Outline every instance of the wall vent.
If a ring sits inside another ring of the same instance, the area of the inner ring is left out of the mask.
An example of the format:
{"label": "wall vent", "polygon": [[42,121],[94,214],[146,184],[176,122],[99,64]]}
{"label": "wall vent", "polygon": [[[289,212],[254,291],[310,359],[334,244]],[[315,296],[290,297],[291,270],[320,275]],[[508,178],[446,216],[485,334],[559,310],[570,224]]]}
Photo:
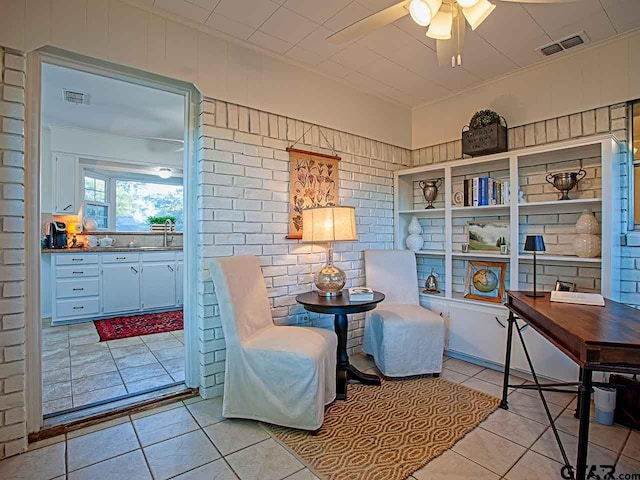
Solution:
{"label": "wall vent", "polygon": [[63,97],[64,101],[74,104],[79,105],[88,104],[88,95],[83,92],[74,91],[66,89],[63,89]]}
{"label": "wall vent", "polygon": [[568,36],[557,41],[543,46],[537,49],[542,55],[547,56],[553,55],[577,46],[588,43],[589,39],[585,32],[582,31],[575,34]]}

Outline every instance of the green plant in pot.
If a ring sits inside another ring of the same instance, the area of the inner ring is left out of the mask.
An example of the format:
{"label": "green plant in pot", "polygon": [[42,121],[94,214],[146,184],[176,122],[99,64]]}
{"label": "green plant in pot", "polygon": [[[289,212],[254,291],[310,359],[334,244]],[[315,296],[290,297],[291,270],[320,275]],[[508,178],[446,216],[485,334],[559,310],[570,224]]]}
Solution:
{"label": "green plant in pot", "polygon": [[147,219],[151,227],[151,230],[163,230],[166,220],[170,220],[172,223],[172,229],[175,227],[176,217],[172,215],[166,215],[164,216],[151,216]]}
{"label": "green plant in pot", "polygon": [[501,120],[500,116],[497,112],[488,109],[484,110],[481,110],[475,113],[472,117],[468,126],[472,129],[476,129],[481,128],[488,125],[495,124],[500,124]]}

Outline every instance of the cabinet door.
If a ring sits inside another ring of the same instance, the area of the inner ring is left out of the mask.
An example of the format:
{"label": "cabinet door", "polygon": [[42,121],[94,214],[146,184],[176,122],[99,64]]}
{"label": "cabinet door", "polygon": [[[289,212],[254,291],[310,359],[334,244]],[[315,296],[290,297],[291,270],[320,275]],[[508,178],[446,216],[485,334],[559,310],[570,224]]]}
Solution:
{"label": "cabinet door", "polygon": [[77,158],[69,155],[59,154],[55,154],[55,167],[54,176],[55,180],[54,191],[54,213],[71,215],[77,213],[79,209],[77,203],[79,182],[78,181],[78,162]]}
{"label": "cabinet door", "polygon": [[151,309],[171,307],[176,305],[176,270],[174,262],[156,262],[152,263],[142,263],[142,308],[146,310]]}
{"label": "cabinet door", "polygon": [[184,267],[183,262],[179,261],[176,264],[176,303],[178,306],[182,306],[184,302],[183,295],[183,283]]}
{"label": "cabinet door", "polygon": [[[522,331],[526,347],[537,374],[547,378],[565,382],[572,382],[577,381],[579,373],[579,368],[572,360],[532,328],[526,325]],[[523,351],[519,336],[514,331],[514,337],[512,351],[512,368],[518,369],[528,373],[530,372],[530,368]],[[518,324],[522,326],[523,322],[518,319]]]}
{"label": "cabinet door", "polygon": [[103,313],[114,313],[140,310],[140,269],[139,264],[107,264],[103,265],[102,297],[103,301]]}
{"label": "cabinet door", "polygon": [[452,351],[495,363],[504,364],[506,347],[506,330],[508,314],[505,309],[488,308],[480,306],[472,306],[452,304],[449,309],[448,349]]}

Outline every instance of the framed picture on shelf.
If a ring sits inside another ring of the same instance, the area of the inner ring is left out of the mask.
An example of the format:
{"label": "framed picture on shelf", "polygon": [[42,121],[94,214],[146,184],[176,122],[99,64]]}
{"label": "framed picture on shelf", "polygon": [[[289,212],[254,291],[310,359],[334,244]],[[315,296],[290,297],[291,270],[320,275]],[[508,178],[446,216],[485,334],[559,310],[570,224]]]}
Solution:
{"label": "framed picture on shelf", "polygon": [[510,229],[509,222],[505,221],[480,221],[472,220],[467,222],[467,233],[469,250],[473,252],[481,252],[500,253],[501,246],[506,245],[508,251],[510,244]]}
{"label": "framed picture on shelf", "polygon": [[469,261],[467,265],[467,270],[465,284],[465,298],[495,303],[502,303],[505,289],[506,262]]}
{"label": "framed picture on shelf", "polygon": [[555,287],[555,291],[559,291],[574,292],[576,291],[576,284],[571,282],[559,281],[559,279],[556,283]]}

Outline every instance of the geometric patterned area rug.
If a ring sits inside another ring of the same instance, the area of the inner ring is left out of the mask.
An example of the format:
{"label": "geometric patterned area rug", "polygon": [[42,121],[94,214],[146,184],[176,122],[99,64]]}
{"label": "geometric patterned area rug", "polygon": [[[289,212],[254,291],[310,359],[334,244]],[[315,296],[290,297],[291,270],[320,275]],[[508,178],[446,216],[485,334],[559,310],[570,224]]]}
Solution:
{"label": "geometric patterned area rug", "polygon": [[449,382],[441,378],[420,378],[401,381],[383,381],[380,387],[349,384],[347,402],[337,401],[327,408],[322,428],[317,434],[273,425],[266,425],[271,434],[293,451],[322,478],[329,480],[403,480],[451,447],[490,415],[498,407],[499,399],[467,387]]}
{"label": "geometric patterned area rug", "polygon": [[146,314],[120,317],[94,321],[94,323],[100,337],[100,342],[105,341],[138,336],[179,330],[183,330],[183,311],[181,310],[167,312]]}

